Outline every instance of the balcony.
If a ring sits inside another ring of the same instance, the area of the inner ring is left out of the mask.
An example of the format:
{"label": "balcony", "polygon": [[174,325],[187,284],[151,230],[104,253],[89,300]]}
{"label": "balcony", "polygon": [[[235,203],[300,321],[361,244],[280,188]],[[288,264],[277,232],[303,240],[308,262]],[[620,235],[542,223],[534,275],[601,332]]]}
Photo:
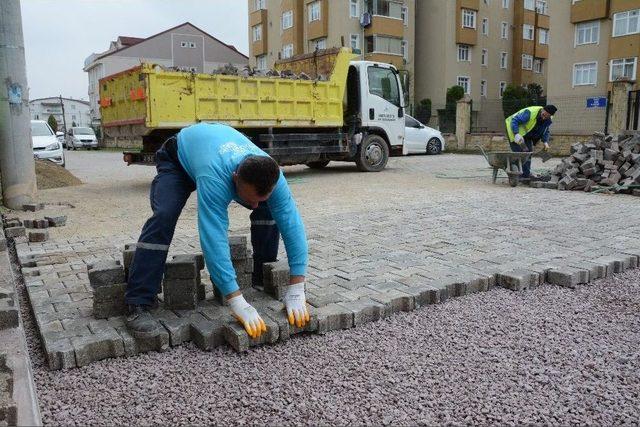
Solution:
{"label": "balcony", "polygon": [[574,24],[582,22],[607,18],[609,14],[609,0],[584,0],[573,3],[571,6],[571,23]]}
{"label": "balcony", "polygon": [[401,38],[404,38],[404,22],[400,19],[377,15],[372,16],[371,24],[365,30],[365,37],[375,35],[384,35]]}

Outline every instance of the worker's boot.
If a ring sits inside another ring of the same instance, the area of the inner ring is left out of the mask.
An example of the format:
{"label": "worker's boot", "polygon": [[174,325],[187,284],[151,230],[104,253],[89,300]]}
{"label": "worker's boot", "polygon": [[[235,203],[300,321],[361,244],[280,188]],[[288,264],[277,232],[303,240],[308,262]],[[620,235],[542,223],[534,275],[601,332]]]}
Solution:
{"label": "worker's boot", "polygon": [[126,325],[132,335],[137,338],[149,338],[155,336],[161,328],[160,323],[155,319],[153,317],[150,312],[151,307],[144,305],[131,305],[129,308],[129,314],[126,320]]}

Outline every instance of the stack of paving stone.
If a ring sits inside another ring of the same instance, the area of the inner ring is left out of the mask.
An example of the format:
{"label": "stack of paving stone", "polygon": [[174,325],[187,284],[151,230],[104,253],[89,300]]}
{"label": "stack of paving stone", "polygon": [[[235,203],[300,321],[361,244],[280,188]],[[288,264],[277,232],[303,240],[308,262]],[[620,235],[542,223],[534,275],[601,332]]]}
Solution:
{"label": "stack of paving stone", "polygon": [[0,425],[17,425],[17,407],[15,402],[13,399],[13,371],[7,366],[6,355],[0,353]]}
{"label": "stack of paving stone", "polygon": [[615,138],[599,133],[595,133],[589,142],[580,142],[571,146],[571,155],[561,161],[552,172],[551,179],[547,182],[533,182],[531,187],[581,191],[606,191],[620,193],[633,193],[640,196],[640,136]]}
{"label": "stack of paving stone", "polygon": [[[4,231],[6,238],[14,238],[26,236],[26,231],[24,226],[21,220],[17,217],[9,217],[3,215],[3,221]],[[6,241],[4,237],[0,237],[0,251],[3,246],[6,250]]]}

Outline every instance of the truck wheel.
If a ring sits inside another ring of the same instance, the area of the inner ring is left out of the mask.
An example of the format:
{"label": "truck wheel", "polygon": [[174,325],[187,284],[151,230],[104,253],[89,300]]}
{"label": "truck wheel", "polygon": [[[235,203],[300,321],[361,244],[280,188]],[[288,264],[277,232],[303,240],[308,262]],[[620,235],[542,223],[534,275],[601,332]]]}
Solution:
{"label": "truck wheel", "polygon": [[329,163],[331,161],[327,160],[323,160],[325,161],[315,161],[306,163],[307,166],[312,169],[322,169],[326,167]]}
{"label": "truck wheel", "polygon": [[387,143],[381,136],[373,134],[368,134],[359,146],[355,161],[359,170],[365,172],[377,172],[384,169],[389,159],[389,149]]}

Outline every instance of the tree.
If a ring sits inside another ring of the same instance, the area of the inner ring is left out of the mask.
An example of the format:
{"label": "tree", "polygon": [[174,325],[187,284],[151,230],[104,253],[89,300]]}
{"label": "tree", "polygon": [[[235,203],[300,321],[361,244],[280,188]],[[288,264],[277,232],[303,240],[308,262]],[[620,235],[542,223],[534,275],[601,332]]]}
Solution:
{"label": "tree", "polygon": [[58,125],[57,121],[53,115],[50,115],[47,121],[47,122],[55,134],[55,131],[56,133],[58,129]]}
{"label": "tree", "polygon": [[461,86],[456,85],[451,87],[447,89],[446,98],[446,103],[448,104],[453,103],[454,105],[454,111],[455,109],[455,103],[464,97],[465,91],[464,93],[464,88]]}
{"label": "tree", "polygon": [[430,99],[422,99],[416,107],[416,119],[421,122],[428,125],[431,117],[432,103]]}
{"label": "tree", "polygon": [[502,102],[504,117],[507,118],[520,110],[531,105],[531,101],[529,93],[526,89],[520,86],[507,85],[503,93]]}

